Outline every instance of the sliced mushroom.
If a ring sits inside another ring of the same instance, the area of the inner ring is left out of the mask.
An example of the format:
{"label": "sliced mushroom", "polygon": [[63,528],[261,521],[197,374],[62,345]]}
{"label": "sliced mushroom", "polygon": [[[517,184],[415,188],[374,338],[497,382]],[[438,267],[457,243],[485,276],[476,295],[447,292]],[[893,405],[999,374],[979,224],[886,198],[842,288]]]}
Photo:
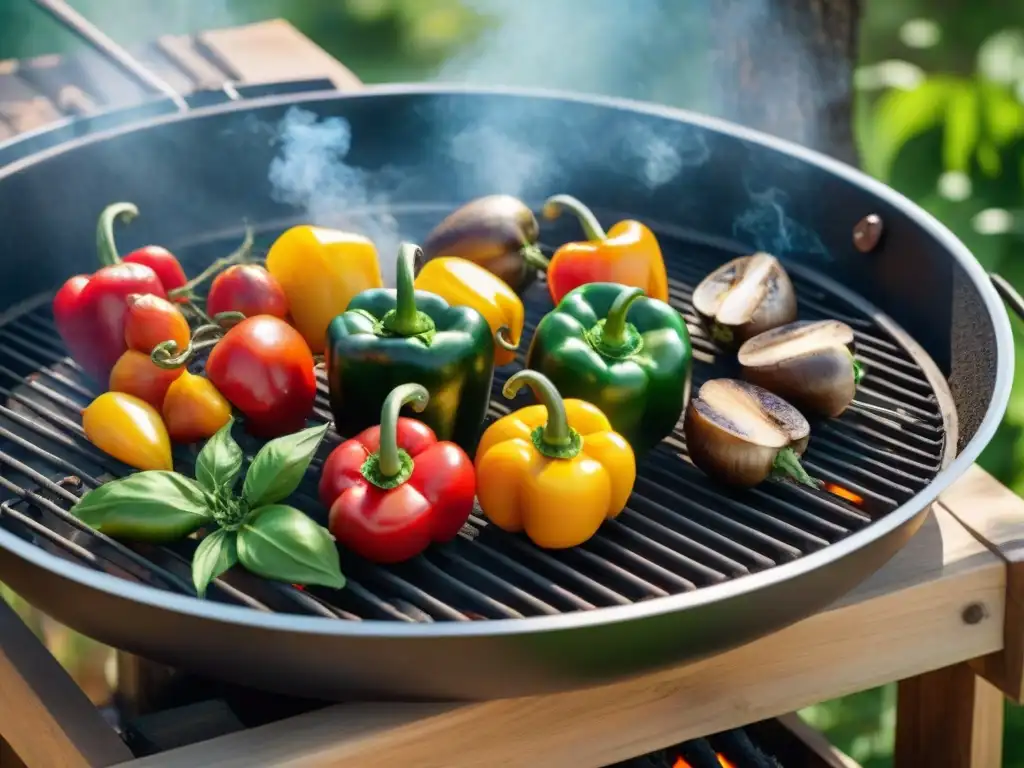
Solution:
{"label": "sliced mushroom", "polygon": [[796,320],[797,304],[794,288],[782,265],[775,257],[765,253],[758,253],[751,256],[739,257],[716,269],[699,284],[693,295],[693,306],[715,340],[730,348],[734,348],[749,339],[763,332]]}
{"label": "sliced mushroom", "polygon": [[754,487],[773,475],[783,476],[812,487],[818,487],[818,482],[810,477],[801,465],[799,458],[807,448],[810,432],[809,423],[796,408],[767,390],[744,381],[729,379],[715,379],[705,383],[689,403],[684,422],[685,435],[690,457],[695,466],[714,479],[738,487]]}
{"label": "sliced mushroom", "polygon": [[794,322],[768,331],[747,340],[738,351],[738,361],[746,380],[775,393],[806,413],[830,417],[840,416],[853,401],[864,370],[855,357],[854,334],[850,326],[836,320]]}

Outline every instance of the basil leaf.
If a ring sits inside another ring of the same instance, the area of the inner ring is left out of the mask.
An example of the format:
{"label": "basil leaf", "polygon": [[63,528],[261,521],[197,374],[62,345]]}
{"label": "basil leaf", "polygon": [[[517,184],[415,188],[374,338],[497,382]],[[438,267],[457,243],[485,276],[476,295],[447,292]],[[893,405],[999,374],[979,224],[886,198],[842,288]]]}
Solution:
{"label": "basil leaf", "polygon": [[101,532],[117,538],[154,542],[168,542],[183,538],[212,520],[210,501],[201,487],[191,479],[177,473],[166,471],[144,471],[105,484],[85,495],[71,510],[76,517]]}
{"label": "basil leaf", "polygon": [[206,590],[210,582],[224,573],[238,562],[238,558],[236,542],[236,533],[227,531],[221,528],[216,530],[202,540],[194,554],[192,562],[192,576],[197,595],[201,598],[205,597]]}
{"label": "basil leaf", "polygon": [[340,589],[345,585],[345,579],[340,570],[339,555],[333,538],[327,530],[293,507],[275,504],[262,507],[254,511],[238,531],[237,546],[239,562],[249,571],[266,578],[289,583],[320,585]]}
{"label": "basil leaf", "polygon": [[198,456],[195,467],[196,478],[203,487],[212,492],[220,490],[230,493],[241,470],[244,458],[242,450],[230,434],[235,420],[231,419],[212,437],[207,442]]}
{"label": "basil leaf", "polygon": [[278,502],[288,497],[299,485],[328,428],[326,424],[308,429],[270,441],[259,451],[249,468],[244,481],[243,496],[251,509]]}

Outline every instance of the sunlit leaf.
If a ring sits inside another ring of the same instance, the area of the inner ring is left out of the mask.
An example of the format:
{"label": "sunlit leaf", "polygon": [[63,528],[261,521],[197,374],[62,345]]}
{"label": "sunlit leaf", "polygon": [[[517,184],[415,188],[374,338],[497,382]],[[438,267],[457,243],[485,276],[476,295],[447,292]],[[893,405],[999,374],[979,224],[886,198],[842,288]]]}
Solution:
{"label": "sunlit leaf", "polygon": [[979,90],[974,82],[964,81],[951,86],[946,97],[944,145],[943,150],[943,166],[946,171],[968,172],[973,154],[977,146],[981,130],[981,115]]}
{"label": "sunlit leaf", "polygon": [[1017,100],[1012,92],[1005,87],[991,82],[979,83],[979,89],[982,100],[982,109],[984,129],[986,135],[996,149],[1001,149],[1014,140],[1024,136],[1024,104]]}
{"label": "sunlit leaf", "polygon": [[961,81],[946,77],[936,77],[926,81],[916,88],[908,91],[892,90],[880,97],[874,111],[873,127],[869,139],[864,145],[863,162],[868,172],[886,181],[894,159],[907,141],[941,124],[945,117],[948,102]]}

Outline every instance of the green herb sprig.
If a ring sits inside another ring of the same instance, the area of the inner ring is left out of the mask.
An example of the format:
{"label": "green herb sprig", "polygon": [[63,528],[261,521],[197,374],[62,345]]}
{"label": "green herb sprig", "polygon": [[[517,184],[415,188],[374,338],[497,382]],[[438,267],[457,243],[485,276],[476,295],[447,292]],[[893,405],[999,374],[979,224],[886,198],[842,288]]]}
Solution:
{"label": "green herb sprig", "polygon": [[196,550],[192,562],[193,581],[198,597],[204,597],[209,583],[237,564],[255,574],[271,580],[339,589],[345,586],[336,545],[330,533],[298,509],[281,503],[298,487],[329,426],[311,428],[267,442],[248,466],[240,496],[235,492],[244,462],[243,451],[231,436],[232,420],[207,441],[196,461],[195,479],[170,471],[143,471],[105,484],[84,495],[71,512],[93,528],[114,538],[169,544],[205,528],[210,530]]}

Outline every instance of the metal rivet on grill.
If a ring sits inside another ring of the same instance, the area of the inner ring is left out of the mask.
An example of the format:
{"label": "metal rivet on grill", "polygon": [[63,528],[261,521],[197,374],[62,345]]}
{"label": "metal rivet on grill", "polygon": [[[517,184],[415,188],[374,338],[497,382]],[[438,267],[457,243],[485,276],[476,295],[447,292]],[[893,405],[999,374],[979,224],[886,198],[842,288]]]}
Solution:
{"label": "metal rivet on grill", "polygon": [[982,603],[975,602],[968,605],[962,610],[962,618],[963,622],[969,625],[979,624],[987,615],[987,611],[985,607]]}
{"label": "metal rivet on grill", "polygon": [[883,224],[881,218],[875,214],[870,214],[859,221],[855,226],[853,232],[853,241],[856,248],[863,253],[868,253],[876,248],[881,238],[883,231]]}

